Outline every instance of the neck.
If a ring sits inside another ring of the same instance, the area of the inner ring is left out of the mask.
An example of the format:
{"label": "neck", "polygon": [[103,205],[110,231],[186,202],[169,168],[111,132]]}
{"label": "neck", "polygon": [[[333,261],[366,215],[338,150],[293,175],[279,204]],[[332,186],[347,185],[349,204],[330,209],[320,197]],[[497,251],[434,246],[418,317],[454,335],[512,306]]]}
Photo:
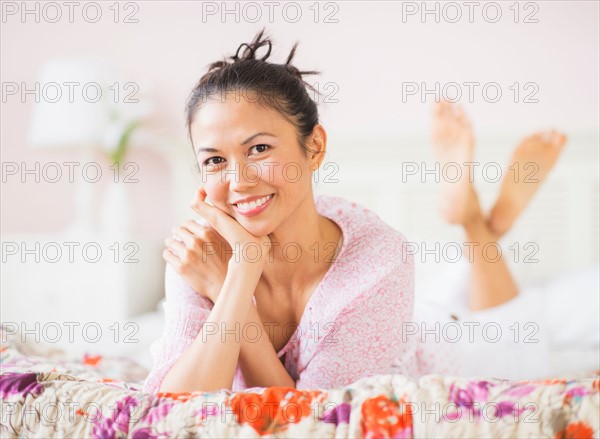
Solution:
{"label": "neck", "polygon": [[268,235],[272,243],[270,254],[261,278],[266,285],[273,289],[294,290],[297,286],[301,285],[318,273],[328,268],[339,239],[341,233],[338,226],[326,217],[320,215],[316,209],[312,193],[304,201],[275,231]]}

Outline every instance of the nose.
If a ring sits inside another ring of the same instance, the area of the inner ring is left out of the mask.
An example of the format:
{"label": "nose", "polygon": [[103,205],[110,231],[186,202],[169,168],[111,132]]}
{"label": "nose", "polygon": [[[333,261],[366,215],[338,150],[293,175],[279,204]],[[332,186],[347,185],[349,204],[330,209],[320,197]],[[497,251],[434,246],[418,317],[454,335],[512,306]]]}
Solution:
{"label": "nose", "polygon": [[225,171],[230,190],[238,192],[243,192],[246,190],[255,186],[260,178],[260,168],[256,163],[235,161],[233,164],[233,170],[231,166]]}

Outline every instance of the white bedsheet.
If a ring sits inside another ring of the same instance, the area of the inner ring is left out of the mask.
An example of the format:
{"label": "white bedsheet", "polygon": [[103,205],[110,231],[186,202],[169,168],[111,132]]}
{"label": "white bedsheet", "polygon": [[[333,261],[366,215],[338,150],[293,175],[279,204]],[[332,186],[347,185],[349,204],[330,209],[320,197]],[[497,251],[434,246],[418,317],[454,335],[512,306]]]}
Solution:
{"label": "white bedsheet", "polygon": [[[456,322],[467,332],[466,322],[478,322],[481,329],[486,323],[493,322],[501,327],[502,338],[493,344],[482,336],[482,331],[475,331],[476,337],[472,343],[465,334],[457,343],[465,359],[461,376],[491,376],[512,379],[536,379],[573,372],[600,369],[600,310],[599,267],[561,275],[548,284],[524,288],[516,299],[495,308],[471,313],[466,307],[466,299],[464,293],[466,268],[462,266],[429,283],[430,291],[417,290],[415,306],[415,321],[436,322]],[[155,311],[130,319],[139,329],[135,336],[136,342],[115,344],[108,339],[87,348],[72,345],[71,350],[89,351],[107,355],[124,355],[135,359],[148,369],[152,369],[152,359],[149,352],[150,344],[161,336],[164,324],[161,303]],[[515,323],[519,324],[518,338],[515,343]],[[525,329],[524,325],[529,322],[534,323],[536,327]],[[459,318],[457,322],[450,317],[451,312]],[[494,331],[490,328],[490,338],[495,338]]]}
{"label": "white bedsheet", "polygon": [[[567,373],[600,369],[600,275],[599,266],[559,275],[547,284],[523,287],[516,298],[499,306],[476,312],[469,311],[466,305],[468,274],[469,267],[465,264],[458,264],[454,270],[448,271],[427,285],[429,289],[416,290],[415,320],[451,322],[450,312],[459,318],[457,322],[464,330],[464,335],[458,339],[457,344],[465,361],[461,375],[469,376],[478,375],[494,376],[510,379],[528,379],[543,378]],[[470,327],[466,322],[478,323],[473,341],[466,336]],[[486,324],[490,330],[486,337],[482,329]],[[500,328],[501,338],[496,340],[496,328]]]}

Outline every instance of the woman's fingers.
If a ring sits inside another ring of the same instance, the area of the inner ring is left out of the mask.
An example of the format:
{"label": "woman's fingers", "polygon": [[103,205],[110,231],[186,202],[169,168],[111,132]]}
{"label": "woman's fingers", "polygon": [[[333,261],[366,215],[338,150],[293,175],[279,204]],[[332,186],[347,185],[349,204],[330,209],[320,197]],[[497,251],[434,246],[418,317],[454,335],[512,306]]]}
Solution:
{"label": "woman's fingers", "polygon": [[216,207],[210,205],[205,202],[206,194],[204,188],[199,188],[196,193],[197,197],[190,207],[208,221],[211,226],[232,246],[240,239],[240,231],[243,229],[241,225],[224,212]]}
{"label": "woman's fingers", "polygon": [[252,234],[233,218],[225,212],[214,206],[209,205],[205,202],[206,196],[206,191],[201,187],[197,192],[197,200],[191,206],[197,213],[207,220],[216,233],[222,237],[232,249],[232,258],[234,254],[236,263],[245,256],[239,252],[246,252],[246,245],[250,243],[254,247],[258,247],[258,259],[254,258],[250,262],[255,262],[259,261],[263,263],[266,259],[263,255],[268,255],[271,246],[271,242],[268,236],[257,237]]}
{"label": "woman's fingers", "polygon": [[180,259],[168,248],[167,248],[162,252],[163,259],[177,270],[178,270],[180,263]]}
{"label": "woman's fingers", "polygon": [[174,227],[172,230],[172,238],[182,240],[188,248],[192,248],[198,239],[204,242],[210,242],[212,235],[208,227],[200,224],[193,220],[189,220],[182,226]]}
{"label": "woman's fingers", "polygon": [[191,219],[187,220],[182,228],[189,235],[193,237],[194,236],[198,237],[204,240],[208,239],[211,235],[212,230],[213,231],[211,226],[198,223],[196,220]]}
{"label": "woman's fingers", "polygon": [[189,220],[182,226],[174,227],[171,231],[172,235],[166,238],[164,242],[170,252],[169,254],[179,262],[184,259],[191,252],[203,252],[208,251],[213,252],[221,242],[225,242],[222,237],[211,229],[193,220]]}
{"label": "woman's fingers", "polygon": [[171,237],[167,237],[165,240],[165,243],[169,250],[176,256],[180,259],[184,257],[187,251],[187,247],[185,246],[183,242],[176,240]]}
{"label": "woman's fingers", "polygon": [[184,243],[188,248],[192,246],[195,238],[193,234],[188,230],[183,227],[179,226],[172,229],[172,235],[173,239],[178,240]]}

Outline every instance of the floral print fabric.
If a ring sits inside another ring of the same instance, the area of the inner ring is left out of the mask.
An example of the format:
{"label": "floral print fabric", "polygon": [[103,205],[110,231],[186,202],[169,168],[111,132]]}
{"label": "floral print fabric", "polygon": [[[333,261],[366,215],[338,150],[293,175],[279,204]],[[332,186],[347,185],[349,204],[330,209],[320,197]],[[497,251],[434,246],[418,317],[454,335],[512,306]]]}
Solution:
{"label": "floral print fabric", "polygon": [[2,408],[0,436],[37,438],[60,437],[123,438],[214,437],[310,437],[328,438],[503,437],[598,438],[600,417],[600,371],[583,376],[542,380],[512,381],[490,378],[458,378],[433,374],[415,380],[400,374],[385,374],[366,377],[346,386],[322,390],[305,390],[276,387],[247,389],[237,392],[232,391],[148,394],[141,390],[147,371],[128,360],[98,356],[49,358],[37,355],[29,348],[27,356],[15,336],[8,336],[0,329],[3,343],[0,349],[2,369],[0,376],[0,393]]}

